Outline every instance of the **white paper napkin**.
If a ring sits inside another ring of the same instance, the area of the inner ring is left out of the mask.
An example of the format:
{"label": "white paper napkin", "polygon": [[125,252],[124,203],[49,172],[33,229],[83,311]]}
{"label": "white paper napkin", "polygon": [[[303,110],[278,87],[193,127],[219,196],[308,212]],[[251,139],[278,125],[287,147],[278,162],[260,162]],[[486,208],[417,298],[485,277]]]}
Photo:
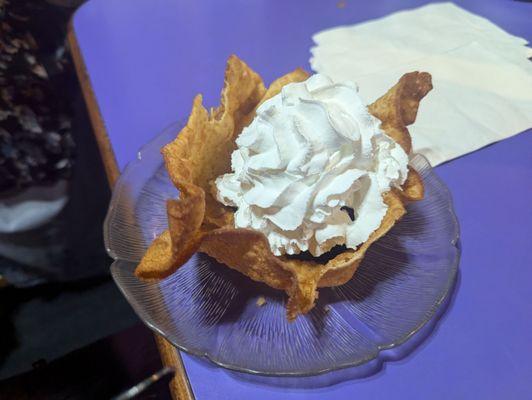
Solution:
{"label": "white paper napkin", "polygon": [[424,154],[433,166],[513,135],[532,127],[532,62],[527,58],[532,57],[532,49],[526,46],[527,40],[509,34],[489,21],[462,9],[451,3],[436,3],[412,10],[395,13],[384,18],[348,27],[339,27],[320,32],[313,37],[316,44],[311,50],[313,56],[310,61],[313,69],[337,80],[351,80],[358,84],[362,97],[369,103],[385,93],[404,73],[417,70],[431,72],[434,89],[422,102],[416,122],[410,129],[413,140],[414,151]]}

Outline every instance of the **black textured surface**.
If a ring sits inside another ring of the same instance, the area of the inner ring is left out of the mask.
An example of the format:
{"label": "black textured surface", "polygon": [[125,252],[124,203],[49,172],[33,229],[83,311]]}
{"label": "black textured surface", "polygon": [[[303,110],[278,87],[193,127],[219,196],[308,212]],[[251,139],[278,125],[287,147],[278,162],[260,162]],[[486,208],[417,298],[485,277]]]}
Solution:
{"label": "black textured surface", "polygon": [[[49,364],[43,363],[37,364],[35,369],[25,374],[5,380],[0,382],[0,399],[5,400],[54,400],[65,399],[78,400],[107,399],[136,384],[161,368],[162,366],[152,333],[144,326],[140,324],[115,335],[101,340]],[[141,394],[137,399],[171,399],[166,379],[157,383]]]}
{"label": "black textured surface", "polygon": [[72,9],[51,4],[41,0],[0,0],[0,193],[20,189],[30,185],[55,182],[59,179],[70,177],[74,148],[74,144],[71,134],[71,101],[76,92],[76,78],[72,64],[66,53],[64,42],[66,25]]}
{"label": "black textured surface", "polygon": [[5,378],[31,370],[36,363],[43,362],[48,363],[68,353],[90,344],[102,338],[130,327],[140,322],[110,277],[106,277],[69,283],[52,284],[26,289],[7,288],[0,291],[0,330],[2,338],[0,342],[0,379]]}

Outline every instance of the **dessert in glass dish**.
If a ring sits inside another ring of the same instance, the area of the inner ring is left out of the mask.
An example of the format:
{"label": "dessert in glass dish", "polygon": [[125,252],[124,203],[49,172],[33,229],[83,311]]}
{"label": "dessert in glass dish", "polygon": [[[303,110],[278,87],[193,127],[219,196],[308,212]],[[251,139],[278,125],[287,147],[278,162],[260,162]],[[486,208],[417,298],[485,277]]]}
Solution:
{"label": "dessert in glass dish", "polygon": [[432,88],[430,74],[422,72],[406,73],[386,94],[367,107],[360,98],[355,83],[335,82],[321,74],[311,75],[299,68],[283,76],[266,88],[261,78],[235,55],[228,59],[220,106],[209,111],[203,107],[201,95],[196,96],[188,122],[175,139],[162,148],[166,168],[173,183],[179,190],[179,198],[167,200],[168,229],[153,241],[135,271],[137,277],[147,280],[163,279],[182,265],[198,250],[255,280],[288,293],[287,318],[291,320],[313,309],[320,287],[339,286],[352,279],[370,245],[388,232],[406,212],[405,204],[424,198],[422,178],[408,163],[412,147],[407,127],[414,122],[420,101]]}

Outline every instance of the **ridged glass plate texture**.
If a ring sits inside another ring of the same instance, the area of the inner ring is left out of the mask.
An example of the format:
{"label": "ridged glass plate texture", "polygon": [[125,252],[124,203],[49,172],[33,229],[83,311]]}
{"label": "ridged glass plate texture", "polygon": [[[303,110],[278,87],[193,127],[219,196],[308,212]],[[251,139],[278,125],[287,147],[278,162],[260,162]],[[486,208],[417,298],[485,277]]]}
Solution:
{"label": "ridged glass plate texture", "polygon": [[[106,249],[115,261],[111,268],[112,275],[120,289],[143,321],[179,348],[193,354],[206,357],[218,365],[239,371],[272,375],[311,375],[346,367],[359,365],[378,357],[380,351],[402,344],[429,321],[450,291],[456,277],[459,257],[458,241],[459,229],[448,190],[435,174],[424,157],[417,155],[411,159],[411,164],[423,177],[426,191],[425,200],[408,205],[405,217],[384,237],[372,245],[353,279],[343,286],[321,289],[317,306],[309,313],[290,323],[285,318],[285,294],[255,282],[198,252],[173,275],[157,283],[142,282],[134,276],[133,271],[150,242],[167,227],[165,204],[167,199],[179,195],[164,169],[160,148],[175,137],[181,126],[175,123],[138,152],[137,160],[129,164],[116,185],[104,227]],[[267,300],[261,307],[255,303],[261,295]]]}

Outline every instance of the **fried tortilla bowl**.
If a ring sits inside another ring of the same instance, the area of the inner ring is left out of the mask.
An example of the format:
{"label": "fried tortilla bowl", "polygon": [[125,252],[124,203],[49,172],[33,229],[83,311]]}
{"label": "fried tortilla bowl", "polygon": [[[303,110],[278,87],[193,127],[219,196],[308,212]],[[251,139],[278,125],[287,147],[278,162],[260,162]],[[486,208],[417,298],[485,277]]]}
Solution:
{"label": "fried tortilla bowl", "polygon": [[[168,229],[153,241],[135,271],[136,276],[145,280],[160,280],[172,274],[197,251],[203,252],[254,280],[285,291],[288,295],[287,318],[292,320],[312,309],[318,296],[317,288],[342,285],[352,278],[370,245],[390,230],[405,213],[405,204],[423,198],[423,183],[418,173],[411,168],[402,188],[386,192],[383,197],[388,209],[379,227],[356,250],[347,249],[321,264],[317,259],[306,260],[284,256],[273,256],[266,238],[261,232],[233,227],[234,210],[218,202],[215,197],[214,179],[231,171],[230,156],[236,147],[235,140],[245,126],[252,122],[258,105],[280,92],[283,86],[292,82],[302,82],[310,75],[301,69],[297,69],[274,81],[269,88],[265,88],[261,78],[234,54],[228,60],[225,75],[225,82],[221,97],[221,106],[208,112],[203,106],[201,95],[196,96],[188,122],[176,138],[162,149],[166,168],[173,183],[180,191],[179,198],[167,200]],[[384,95],[368,107],[370,113],[380,120],[383,131],[401,145],[407,153],[411,153],[411,139],[406,126],[414,122],[420,100],[432,89],[430,73],[411,72],[405,75]]]}

